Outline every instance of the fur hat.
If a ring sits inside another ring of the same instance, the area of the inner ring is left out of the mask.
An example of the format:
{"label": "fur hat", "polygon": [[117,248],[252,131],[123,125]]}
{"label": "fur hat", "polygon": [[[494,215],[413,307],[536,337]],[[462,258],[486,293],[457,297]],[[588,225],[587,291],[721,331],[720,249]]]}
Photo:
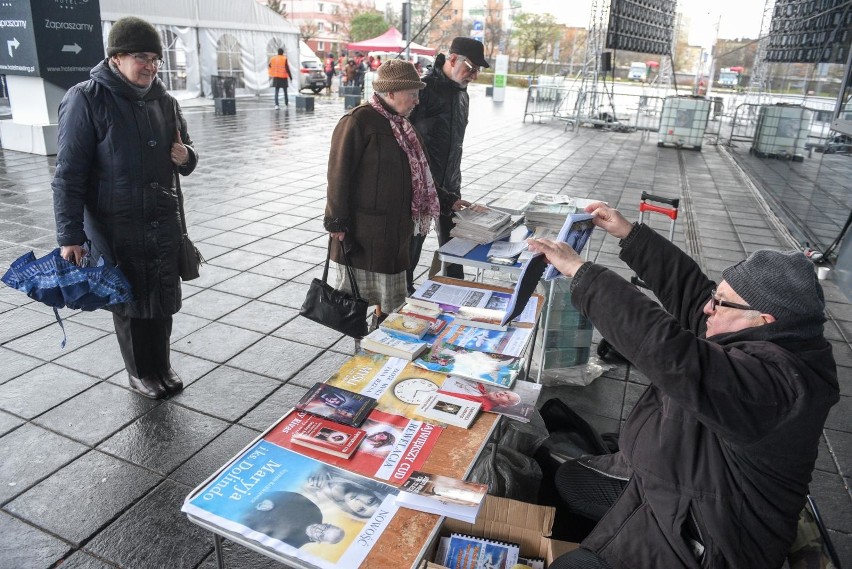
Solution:
{"label": "fur hat", "polygon": [[813,263],[801,252],[796,251],[782,252],[767,250],[757,250],[745,260],[724,270],[722,274],[725,281],[752,307],[762,313],[770,314],[779,320],[786,319],[823,319],[825,307],[823,290],[818,281]]}
{"label": "fur hat", "polygon": [[467,37],[457,37],[451,42],[450,53],[460,55],[466,58],[474,64],[482,68],[489,68],[490,66],[484,56],[484,46],[480,41]]}
{"label": "fur hat", "polygon": [[401,91],[413,89],[422,89],[427,85],[421,81],[416,69],[412,63],[396,59],[391,59],[381,64],[377,71],[377,77],[372,84],[374,91],[381,93],[385,93]]}
{"label": "fur hat", "polygon": [[107,55],[110,57],[118,54],[125,53],[150,52],[162,57],[163,49],[159,32],[149,22],[133,16],[128,16],[115,21],[109,32],[107,46]]}

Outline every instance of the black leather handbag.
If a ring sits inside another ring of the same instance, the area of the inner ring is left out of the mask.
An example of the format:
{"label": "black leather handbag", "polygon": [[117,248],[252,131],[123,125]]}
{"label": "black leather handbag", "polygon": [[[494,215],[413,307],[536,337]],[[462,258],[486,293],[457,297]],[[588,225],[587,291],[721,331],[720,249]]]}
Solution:
{"label": "black leather handbag", "polygon": [[361,298],[358,287],[345,249],[343,255],[349,281],[352,288],[352,294],[341,290],[336,290],[327,283],[331,244],[329,240],[329,247],[322,279],[313,279],[300,312],[302,316],[351,337],[359,339],[366,335],[368,331],[366,319],[368,307],[368,302]]}

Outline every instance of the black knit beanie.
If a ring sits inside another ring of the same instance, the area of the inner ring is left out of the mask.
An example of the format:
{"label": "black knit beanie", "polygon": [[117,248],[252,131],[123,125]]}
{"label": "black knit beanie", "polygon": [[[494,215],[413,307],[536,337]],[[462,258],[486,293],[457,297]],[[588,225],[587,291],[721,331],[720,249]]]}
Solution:
{"label": "black knit beanie", "polygon": [[801,252],[796,251],[782,252],[767,250],[757,250],[745,260],[724,270],[722,274],[725,281],[752,307],[762,313],[770,314],[779,320],[823,319],[825,307],[824,294],[818,281],[813,263]]}
{"label": "black knit beanie", "polygon": [[131,16],[122,18],[115,22],[111,28],[108,36],[107,55],[112,56],[122,53],[150,52],[162,57],[163,51],[160,35],[153,25],[146,21],[136,17]]}

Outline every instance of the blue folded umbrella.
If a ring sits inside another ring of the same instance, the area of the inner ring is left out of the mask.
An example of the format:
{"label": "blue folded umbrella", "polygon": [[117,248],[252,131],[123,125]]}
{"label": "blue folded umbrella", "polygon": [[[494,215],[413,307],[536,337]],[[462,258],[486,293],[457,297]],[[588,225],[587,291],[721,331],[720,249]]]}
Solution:
{"label": "blue folded umbrella", "polygon": [[[54,312],[64,334],[64,329],[57,309],[65,307],[87,311],[92,311],[106,306],[132,301],[132,296],[130,284],[118,268],[101,257],[95,266],[77,266],[61,257],[59,247],[47,255],[38,259],[30,252],[15,260],[0,280],[9,286],[25,293],[31,298],[54,308]],[[65,347],[65,337],[61,344]]]}

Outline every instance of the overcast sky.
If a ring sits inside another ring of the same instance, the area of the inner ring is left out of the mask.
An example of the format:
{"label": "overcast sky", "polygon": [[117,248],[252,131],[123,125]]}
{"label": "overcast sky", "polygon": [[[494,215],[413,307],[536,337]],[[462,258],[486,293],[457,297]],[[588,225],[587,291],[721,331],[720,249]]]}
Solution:
{"label": "overcast sky", "polygon": [[[715,24],[719,22],[719,37],[723,39],[733,39],[743,37],[756,38],[759,34],[765,2],[756,0],[677,0],[677,9],[682,12],[691,19],[690,43],[700,45],[709,45],[715,36]],[[591,0],[572,0],[564,2],[555,2],[551,0],[523,0],[524,9],[531,11],[549,12],[554,14],[560,22],[568,25],[585,27],[589,24],[591,5]]]}

